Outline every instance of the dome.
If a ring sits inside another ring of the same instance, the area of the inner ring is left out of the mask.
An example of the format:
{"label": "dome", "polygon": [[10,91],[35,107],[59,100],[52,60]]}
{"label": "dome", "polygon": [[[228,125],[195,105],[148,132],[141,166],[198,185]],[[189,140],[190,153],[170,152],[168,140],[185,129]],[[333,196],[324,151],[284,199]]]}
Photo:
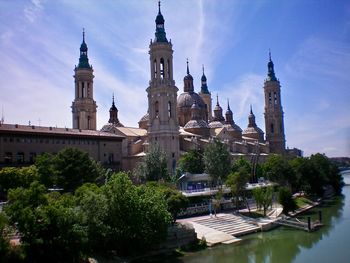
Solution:
{"label": "dome", "polygon": [[188,73],[184,78],[184,81],[189,80],[193,80],[193,79],[192,75]]}
{"label": "dome", "polygon": [[138,125],[139,123],[139,128],[146,129],[147,131],[148,127],[149,119],[149,114],[148,112],[139,120]]}
{"label": "dome", "polygon": [[116,127],[123,127],[125,126],[120,123],[109,123],[105,125],[101,128],[101,130],[99,131],[111,133],[115,133],[114,131]]}
{"label": "dome", "polygon": [[140,122],[149,121],[149,113],[147,113],[138,121]]}
{"label": "dome", "polygon": [[194,93],[185,92],[181,94],[180,94],[177,100],[177,107],[180,108],[191,108],[195,101],[198,107],[202,109],[205,109],[205,104],[203,100],[197,93],[193,92]]}
{"label": "dome", "polygon": [[217,104],[214,109],[214,111],[222,111],[221,105],[220,107],[218,104]]}
{"label": "dome", "polygon": [[203,120],[191,120],[184,126],[184,129],[203,128],[209,128],[208,124]]}
{"label": "dome", "polygon": [[238,125],[234,124],[225,124],[223,125],[228,131],[237,132],[242,132],[242,130]]}
{"label": "dome", "polygon": [[209,123],[209,127],[212,128],[219,128],[223,127],[223,126],[222,122],[218,121],[213,121]]}
{"label": "dome", "polygon": [[264,133],[259,127],[255,126],[256,127],[248,127],[243,131],[242,135],[250,138],[254,138],[256,139],[263,140]]}

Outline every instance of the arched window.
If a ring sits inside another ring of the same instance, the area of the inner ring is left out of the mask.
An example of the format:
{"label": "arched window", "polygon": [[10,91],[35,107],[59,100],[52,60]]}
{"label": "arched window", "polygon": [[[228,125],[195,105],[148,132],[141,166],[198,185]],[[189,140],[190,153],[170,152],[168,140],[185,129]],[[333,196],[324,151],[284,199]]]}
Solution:
{"label": "arched window", "polygon": [[82,86],[81,93],[81,97],[84,98],[85,96],[85,82],[82,82],[81,85]]}
{"label": "arched window", "polygon": [[164,60],[162,57],[160,60],[160,75],[161,79],[164,79]]}
{"label": "arched window", "polygon": [[159,116],[159,103],[157,100],[155,103],[155,108],[154,106],[155,110],[155,117],[158,118]]}
{"label": "arched window", "polygon": [[167,78],[170,79],[170,69],[171,71],[170,66],[170,61],[168,58],[167,63]]}
{"label": "arched window", "polygon": [[153,65],[154,69],[154,78],[157,78],[157,62],[155,58]]}
{"label": "arched window", "polygon": [[87,129],[90,129],[91,123],[91,119],[89,115],[88,118]]}
{"label": "arched window", "polygon": [[274,104],[277,105],[277,95],[275,91],[274,94]]}
{"label": "arched window", "polygon": [[171,102],[169,100],[168,105],[168,117],[171,118],[172,116],[171,106]]}
{"label": "arched window", "polygon": [[272,96],[270,91],[269,96],[269,105],[273,104],[272,103]]}
{"label": "arched window", "polygon": [[271,133],[274,133],[274,126],[272,122],[270,126]]}

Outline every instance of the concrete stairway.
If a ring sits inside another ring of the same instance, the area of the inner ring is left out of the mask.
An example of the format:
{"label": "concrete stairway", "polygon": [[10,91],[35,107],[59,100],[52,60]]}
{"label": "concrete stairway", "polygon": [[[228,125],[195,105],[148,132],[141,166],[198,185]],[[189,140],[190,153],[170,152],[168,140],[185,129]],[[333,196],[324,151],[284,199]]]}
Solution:
{"label": "concrete stairway", "polygon": [[220,215],[204,218],[192,221],[198,224],[220,231],[233,236],[240,236],[246,234],[255,232],[260,231],[260,227],[252,221],[244,218],[240,216],[231,214],[218,214]]}

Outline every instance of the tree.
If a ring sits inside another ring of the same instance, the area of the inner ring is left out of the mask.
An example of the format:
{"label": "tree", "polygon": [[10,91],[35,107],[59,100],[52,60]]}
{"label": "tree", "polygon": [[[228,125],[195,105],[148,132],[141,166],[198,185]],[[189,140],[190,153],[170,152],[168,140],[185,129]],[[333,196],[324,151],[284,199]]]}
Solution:
{"label": "tree", "polygon": [[110,230],[110,226],[106,223],[108,216],[108,210],[107,199],[105,195],[103,194],[102,189],[95,184],[87,183],[77,189],[74,196],[76,206],[82,216],[82,225],[87,229],[88,243],[88,251],[93,252],[95,251],[100,252],[105,250],[108,246],[109,240],[105,237],[107,237]]}
{"label": "tree", "polygon": [[271,155],[263,165],[264,174],[265,174],[268,179],[279,184],[283,186],[293,186],[296,182],[296,180],[294,172],[292,168],[286,159],[280,155]]}
{"label": "tree", "polygon": [[244,169],[244,170],[248,175],[251,174],[252,166],[251,168],[251,163],[246,160],[245,158],[241,157],[234,162],[231,169],[233,173],[236,172],[237,172],[242,169]]}
{"label": "tree", "polygon": [[98,178],[105,175],[103,170],[102,172],[99,164],[89,157],[88,153],[87,153],[75,148],[65,148],[56,155],[49,155],[39,156],[37,159],[35,164],[39,170],[40,181],[48,187],[52,187],[55,185],[64,189],[64,191],[73,191],[85,183],[94,182]]}
{"label": "tree", "polygon": [[201,151],[197,150],[191,150],[186,153],[180,157],[179,162],[179,169],[183,172],[188,172],[194,174],[199,174],[204,172],[203,154]]}
{"label": "tree", "polygon": [[321,196],[324,194],[324,190],[327,185],[332,186],[335,193],[340,194],[344,185],[343,179],[336,165],[324,155],[317,153],[318,154],[311,155],[310,158],[305,158],[299,157],[289,161],[296,175],[297,181],[297,190],[305,191],[307,193],[313,195]]}
{"label": "tree", "polygon": [[6,259],[9,253],[10,249],[10,243],[8,238],[6,229],[8,226],[8,221],[5,215],[5,214],[0,212],[0,258],[2,259]]}
{"label": "tree", "polygon": [[280,187],[279,192],[278,198],[279,202],[283,207],[283,213],[287,215],[290,211],[294,211],[297,207],[295,200],[292,195],[291,190],[286,187]]}
{"label": "tree", "polygon": [[263,209],[264,216],[266,216],[266,212],[269,206],[270,207],[272,205],[273,189],[272,187],[258,187],[252,190],[254,198],[256,202],[258,209]]}
{"label": "tree", "polygon": [[170,214],[171,214],[172,218],[172,222],[175,223],[178,214],[181,210],[186,209],[189,203],[189,199],[185,196],[173,186],[169,184],[161,183],[150,182],[145,186],[143,187],[155,187],[164,194],[167,204],[167,209]]}
{"label": "tree", "polygon": [[328,178],[329,182],[329,183],[333,188],[335,192],[335,194],[340,195],[342,191],[342,189],[345,185],[343,178],[340,172],[338,167],[335,163],[331,163],[330,166],[330,173]]}
{"label": "tree", "polygon": [[106,238],[108,241],[107,248],[116,250],[118,255],[127,255],[140,253],[148,249],[152,246],[159,243],[165,239],[167,232],[167,228],[171,221],[171,216],[167,210],[167,205],[165,199],[164,194],[155,187],[147,187],[143,186],[137,187],[132,184],[126,173],[119,173],[112,176],[105,186],[102,187],[102,191],[106,198],[108,214],[105,223],[110,229],[107,234]]}
{"label": "tree", "polygon": [[232,173],[230,173],[226,181],[226,186],[230,187],[231,189],[232,195],[235,196],[236,202],[236,206],[237,210],[239,206],[239,197],[243,197],[244,200],[246,200],[245,196],[245,192],[246,184],[248,183],[249,179],[249,175],[246,168],[242,166],[236,172]]}
{"label": "tree", "polygon": [[47,194],[45,187],[37,182],[33,182],[28,189],[18,188],[9,190],[9,195],[8,204],[5,208],[5,212],[9,217],[11,223],[16,225],[21,235],[21,241],[26,252],[28,262],[63,262],[68,260],[72,262],[78,261],[81,257],[84,250],[84,244],[86,240],[86,232],[80,221],[81,217],[80,213],[75,209],[70,195],[60,195],[59,193]]}
{"label": "tree", "polygon": [[[328,184],[332,186],[336,194],[340,194],[342,189],[344,185],[343,179],[339,172],[338,168],[323,154],[318,153],[310,156],[310,161],[314,166],[318,172],[318,179],[322,184],[324,186]],[[323,194],[323,191],[319,191],[319,195]]]}
{"label": "tree", "polygon": [[35,166],[30,166],[28,167],[19,168],[11,167],[5,167],[0,170],[0,190],[4,196],[4,199],[9,189],[14,188],[20,187],[24,187],[27,188],[33,182],[39,179],[38,171],[37,170]]}
{"label": "tree", "polygon": [[148,181],[152,181],[167,180],[169,179],[169,177],[167,169],[167,157],[165,152],[161,150],[160,146],[157,144],[151,144],[148,152],[134,172],[137,176],[138,177]]}
{"label": "tree", "polygon": [[225,181],[227,176],[230,171],[231,160],[227,145],[222,143],[217,139],[215,139],[205,147],[203,159],[205,167],[205,172],[209,174],[212,178],[215,183],[219,183],[221,185],[223,181]]}

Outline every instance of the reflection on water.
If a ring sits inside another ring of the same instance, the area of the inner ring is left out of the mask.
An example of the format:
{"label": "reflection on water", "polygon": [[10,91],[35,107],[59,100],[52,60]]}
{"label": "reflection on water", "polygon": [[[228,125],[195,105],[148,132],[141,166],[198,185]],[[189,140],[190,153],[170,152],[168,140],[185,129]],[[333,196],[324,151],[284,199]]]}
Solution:
{"label": "reflection on water", "polygon": [[308,233],[304,231],[281,227],[271,231],[245,236],[240,244],[222,245],[213,248],[190,254],[182,258],[171,259],[167,262],[205,263],[214,262],[224,263],[229,262],[274,262],[278,263],[289,262],[350,262],[350,251],[349,247],[350,239],[350,185],[343,188],[344,197],[339,197],[320,206],[311,210],[301,218],[305,220],[307,216],[311,216],[314,220],[318,219],[318,211],[322,210],[324,226],[316,232]]}
{"label": "reflection on water", "polygon": [[345,184],[350,185],[350,170],[346,170],[340,173],[343,175],[344,181]]}

